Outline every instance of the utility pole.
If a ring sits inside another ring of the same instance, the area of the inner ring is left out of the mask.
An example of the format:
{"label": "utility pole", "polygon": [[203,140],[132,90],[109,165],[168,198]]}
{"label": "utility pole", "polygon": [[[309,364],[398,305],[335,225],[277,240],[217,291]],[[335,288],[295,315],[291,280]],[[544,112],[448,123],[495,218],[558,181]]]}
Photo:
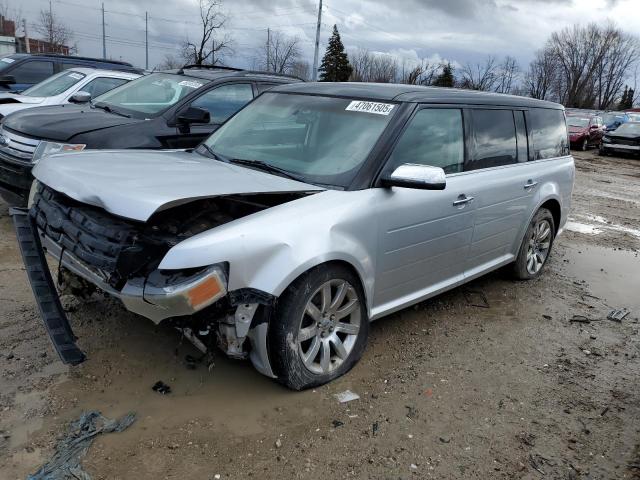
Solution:
{"label": "utility pole", "polygon": [[270,62],[271,58],[270,51],[271,53],[270,34],[270,28],[267,28],[267,46],[266,44],[267,52],[267,60],[266,71],[269,72],[270,70]]}
{"label": "utility pole", "polygon": [[103,59],[107,59],[106,52],[106,44],[105,23],[105,18],[104,3],[102,3],[102,8],[101,6],[102,12],[102,33],[103,53]]}
{"label": "utility pole", "polygon": [[145,11],[145,69],[148,70],[149,66],[149,59],[148,40],[148,13],[149,12]]}
{"label": "utility pole", "polygon": [[314,55],[313,70],[312,77],[313,81],[317,81],[318,67],[319,44],[320,36],[321,23],[322,7],[322,0],[319,0],[318,14],[316,34]]}
{"label": "utility pole", "polygon": [[216,39],[212,38],[212,44],[211,61],[211,65],[215,65],[215,40]]}
{"label": "utility pole", "polygon": [[27,28],[27,24],[26,19],[22,19],[23,26],[24,32],[25,47],[26,53],[30,53],[30,43]]}

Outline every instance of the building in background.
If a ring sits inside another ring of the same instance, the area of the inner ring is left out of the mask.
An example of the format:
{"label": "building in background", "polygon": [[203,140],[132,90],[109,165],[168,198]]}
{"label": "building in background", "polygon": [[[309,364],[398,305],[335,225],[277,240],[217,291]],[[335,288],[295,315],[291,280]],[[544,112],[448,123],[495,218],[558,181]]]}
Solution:
{"label": "building in background", "polygon": [[0,55],[6,55],[16,53],[56,53],[66,55],[70,55],[70,49],[67,45],[53,46],[48,42],[43,40],[22,36],[23,37],[16,37],[16,27],[15,22],[7,19],[0,14]]}

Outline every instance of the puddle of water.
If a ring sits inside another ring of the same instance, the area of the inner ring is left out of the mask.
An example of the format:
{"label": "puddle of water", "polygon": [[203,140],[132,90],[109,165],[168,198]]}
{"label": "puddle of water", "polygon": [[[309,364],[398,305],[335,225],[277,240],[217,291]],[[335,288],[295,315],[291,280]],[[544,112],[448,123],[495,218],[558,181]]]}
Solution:
{"label": "puddle of water", "polygon": [[592,235],[596,235],[602,233],[602,230],[594,226],[569,220],[565,225],[565,228],[570,231],[583,234]]}
{"label": "puddle of water", "polygon": [[565,264],[569,274],[578,280],[585,280],[592,294],[602,298],[612,307],[620,308],[625,307],[634,309],[636,313],[640,313],[640,296],[638,292],[640,284],[640,254],[636,252],[617,250],[591,245],[579,245],[566,250],[565,257],[570,262]]}

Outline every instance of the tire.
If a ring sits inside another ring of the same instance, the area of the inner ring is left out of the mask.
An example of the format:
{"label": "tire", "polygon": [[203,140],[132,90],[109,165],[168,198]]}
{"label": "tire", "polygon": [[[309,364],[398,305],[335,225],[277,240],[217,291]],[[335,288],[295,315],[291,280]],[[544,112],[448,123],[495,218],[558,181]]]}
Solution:
{"label": "tire", "polygon": [[[279,299],[274,316],[270,323],[269,332],[270,361],[279,382],[293,390],[301,390],[325,384],[349,371],[361,357],[366,345],[369,329],[369,321],[363,291],[359,279],[350,269],[338,264],[325,264],[317,267],[307,272],[293,282]],[[352,312],[341,318],[336,313],[341,312]],[[345,292],[340,302],[340,292]]]}
{"label": "tire", "polygon": [[588,138],[585,138],[580,145],[581,152],[582,151],[587,151],[588,149]]}
{"label": "tire", "polygon": [[[517,258],[513,265],[513,273],[516,278],[522,280],[528,280],[539,277],[550,255],[556,231],[556,228],[553,216],[549,210],[545,208],[540,208],[533,217],[528,227],[521,244]],[[543,229],[540,231],[541,225],[545,225],[549,228],[545,236]]]}

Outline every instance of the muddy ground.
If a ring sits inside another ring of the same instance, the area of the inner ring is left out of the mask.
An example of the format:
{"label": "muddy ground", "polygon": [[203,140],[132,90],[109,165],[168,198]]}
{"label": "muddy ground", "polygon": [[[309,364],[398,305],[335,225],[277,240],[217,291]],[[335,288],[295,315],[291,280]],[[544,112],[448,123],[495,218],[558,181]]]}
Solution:
{"label": "muddy ground", "polygon": [[[83,411],[96,409],[113,418],[134,410],[139,418],[127,431],[97,437],[83,464],[94,479],[335,478],[402,479],[406,478],[469,479],[615,479],[640,479],[640,159],[600,158],[589,152],[576,154],[577,177],[571,223],[558,240],[544,276],[529,283],[512,282],[502,270],[374,324],[363,360],[347,376],[317,390],[294,393],[257,374],[248,363],[217,357],[215,370],[187,369],[183,357],[196,351],[180,341],[178,333],[129,314],[115,302],[99,298],[84,304],[68,302],[69,316],[89,360],[77,367],[64,367],[53,351],[37,313],[5,207],[0,208],[0,479],[23,479],[51,456],[56,440]],[[619,323],[605,319],[611,308],[628,307],[632,312]],[[359,394],[361,399],[340,405],[332,394],[349,389]],[[150,388],[159,379],[170,385],[173,393],[162,396]],[[586,316],[590,323],[570,322],[574,315]],[[489,308],[483,308],[480,293],[484,292]]]}

